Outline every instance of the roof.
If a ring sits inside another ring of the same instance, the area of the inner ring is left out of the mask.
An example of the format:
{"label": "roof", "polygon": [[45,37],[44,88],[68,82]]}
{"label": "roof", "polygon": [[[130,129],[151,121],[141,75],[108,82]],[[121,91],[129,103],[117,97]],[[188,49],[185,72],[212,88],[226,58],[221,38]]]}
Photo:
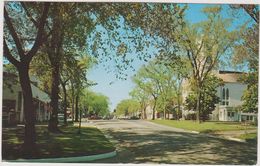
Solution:
{"label": "roof", "polygon": [[[50,99],[49,95],[34,84],[36,82],[32,82],[30,79],[31,83],[30,81],[32,92],[33,98],[36,98],[41,101],[46,102],[50,102],[51,99]],[[18,82],[19,80],[16,74],[15,73],[11,73],[4,71],[3,74],[3,81],[6,82],[10,82],[10,84],[12,84],[17,83],[13,80],[16,80]],[[17,84],[17,86],[18,86],[20,90],[21,89],[20,84]],[[35,79],[37,78],[34,78],[34,81],[39,81]],[[12,79],[7,79],[9,78],[14,78]]]}
{"label": "roof", "polygon": [[229,83],[233,83],[240,82],[239,79],[244,73],[235,71],[219,71],[216,75],[217,77],[221,79],[225,82]]}
{"label": "roof", "polygon": [[32,92],[33,98],[35,98],[40,99],[38,100],[48,103],[46,102],[50,102],[50,98],[47,93],[46,93],[37,87],[33,84],[31,83]]}

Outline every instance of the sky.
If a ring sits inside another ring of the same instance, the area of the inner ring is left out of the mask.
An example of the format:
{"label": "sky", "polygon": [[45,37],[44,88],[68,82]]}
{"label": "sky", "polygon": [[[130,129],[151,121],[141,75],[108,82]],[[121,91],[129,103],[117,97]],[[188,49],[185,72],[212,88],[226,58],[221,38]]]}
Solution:
{"label": "sky", "polygon": [[[131,82],[131,78],[135,72],[130,70],[126,70],[128,75],[126,80],[120,80],[115,77],[115,73],[111,72],[107,72],[106,67],[102,66],[105,64],[98,64],[91,69],[87,77],[91,80],[96,81],[97,85],[90,88],[95,92],[99,92],[109,97],[110,101],[110,111],[113,111],[121,100],[130,98],[129,93],[134,87],[134,85],[132,81]],[[206,19],[206,17],[201,11],[205,6],[209,6],[210,5],[202,4],[189,4],[189,7],[187,11],[186,10],[186,15],[185,19],[186,19],[192,23],[197,23]],[[232,29],[234,29],[239,25],[240,25],[250,18],[249,17],[246,13],[240,13],[232,26]],[[134,60],[133,65],[136,71],[142,66],[142,65],[146,63],[142,61],[135,61]],[[224,4],[223,9],[224,9],[222,13],[223,17],[229,17],[231,12],[227,10],[229,6],[225,5]],[[110,66],[108,67],[113,68],[112,65],[113,66],[112,62],[108,62],[105,66]]]}

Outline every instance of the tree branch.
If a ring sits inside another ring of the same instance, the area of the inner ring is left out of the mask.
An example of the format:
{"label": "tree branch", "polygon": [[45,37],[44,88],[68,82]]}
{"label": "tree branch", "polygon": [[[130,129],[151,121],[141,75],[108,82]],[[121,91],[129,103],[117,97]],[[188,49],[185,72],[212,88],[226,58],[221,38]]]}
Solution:
{"label": "tree branch", "polygon": [[32,16],[28,10],[25,3],[24,2],[20,2],[25,11],[26,14],[28,18],[32,21],[36,28],[38,28],[38,23],[37,22]]}
{"label": "tree branch", "polygon": [[[32,16],[28,10],[26,4],[24,2],[20,2],[25,11],[27,16],[35,26],[37,29],[39,25],[38,23]],[[47,35],[45,31],[44,36],[42,40],[44,41],[48,40],[47,39],[51,34],[53,30],[54,29],[51,29],[46,23],[46,27],[49,29],[49,33]]]}
{"label": "tree branch", "polygon": [[253,10],[255,10],[252,8],[255,8],[255,5],[248,5],[251,7],[244,6],[246,5],[239,5],[250,15],[251,19],[252,17],[254,21],[259,24],[259,11],[254,12]]}
{"label": "tree branch", "polygon": [[38,30],[34,45],[33,46],[32,48],[28,53],[26,57],[26,60],[30,61],[34,55],[35,55],[39,48],[42,44],[43,43],[44,27],[46,23],[48,12],[50,4],[49,2],[45,2],[44,5],[44,7],[42,15],[39,22]]}
{"label": "tree branch", "polygon": [[13,57],[9,49],[5,40],[4,38],[4,56],[16,67],[18,67],[20,63],[18,60]]}
{"label": "tree branch", "polygon": [[5,7],[4,8],[4,16],[6,24],[8,28],[17,48],[19,56],[21,57],[19,58],[23,58],[25,55],[24,56],[24,51],[22,47],[22,45],[15,30],[11,21],[11,18],[9,16],[7,11]]}

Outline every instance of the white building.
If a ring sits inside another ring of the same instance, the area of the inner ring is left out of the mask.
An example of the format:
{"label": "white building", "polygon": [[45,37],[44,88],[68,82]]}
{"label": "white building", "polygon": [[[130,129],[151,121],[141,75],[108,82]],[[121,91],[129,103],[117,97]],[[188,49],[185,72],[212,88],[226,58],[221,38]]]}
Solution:
{"label": "white building", "polygon": [[[252,121],[256,121],[257,117],[257,113],[244,113],[241,111],[241,107],[243,103],[241,99],[244,91],[246,90],[247,86],[247,85],[239,81],[239,79],[242,75],[244,73],[239,72],[229,71],[220,71],[216,72],[213,72],[217,77],[223,80],[224,84],[223,86],[217,88],[217,94],[220,99],[220,102],[217,104],[215,109],[210,116],[210,120],[217,121],[245,121],[249,120]],[[188,80],[185,80],[183,84],[183,91],[182,95],[183,97],[183,101],[185,101],[185,99],[191,91],[190,92],[189,84]],[[182,113],[183,118],[187,117],[188,114],[192,114],[196,113],[192,110],[183,110]]]}
{"label": "white building", "polygon": [[243,103],[241,99],[244,91],[246,90],[247,86],[247,85],[239,81],[239,77],[241,77],[242,73],[240,72],[223,71],[219,71],[216,75],[217,77],[222,79],[224,81],[224,85],[218,88],[217,92],[219,97],[220,97],[220,103],[216,105],[215,109],[212,113],[212,120],[227,121],[239,121],[248,120],[255,121],[257,116],[257,114],[251,113],[242,113],[240,109]]}
{"label": "white building", "polygon": [[[23,98],[22,92],[18,78],[15,74],[4,72],[3,75],[3,82],[2,111],[2,115],[3,125],[10,125],[24,122]],[[31,82],[32,93],[33,95],[33,100],[36,113],[36,120],[41,122],[42,121],[46,121],[49,119],[50,115],[50,108],[48,103],[50,102],[50,98],[47,93],[46,93],[37,87],[37,83],[34,78]]]}

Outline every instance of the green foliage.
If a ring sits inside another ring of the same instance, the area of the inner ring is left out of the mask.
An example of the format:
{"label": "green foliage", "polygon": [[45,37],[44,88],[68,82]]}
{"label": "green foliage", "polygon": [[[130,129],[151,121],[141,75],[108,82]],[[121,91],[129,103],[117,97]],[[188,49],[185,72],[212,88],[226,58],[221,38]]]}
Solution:
{"label": "green foliage", "polygon": [[[223,55],[228,53],[229,50],[233,47],[235,42],[238,38],[236,30],[232,31],[228,30],[231,20],[223,18],[220,14],[221,8],[219,7],[212,7],[204,9],[204,11],[207,17],[207,20],[201,22],[193,25],[187,23],[183,28],[177,35],[177,42],[180,48],[179,56],[186,56],[190,65],[192,69],[192,74],[191,76],[193,80],[193,86],[196,98],[196,101],[204,101],[201,98],[203,93],[201,88],[212,70],[215,69],[223,63],[225,62],[220,59]],[[196,108],[197,116],[197,120],[199,120],[200,104],[205,102],[197,102]]]}
{"label": "green foliage", "polygon": [[[217,104],[220,100],[220,99],[217,94],[217,88],[223,84],[223,82],[215,76],[211,75],[207,77],[207,78],[204,82],[203,86],[201,88],[202,91],[201,94],[200,112],[200,116],[204,121],[208,119],[209,118],[209,114],[215,109],[215,104]],[[193,90],[188,96],[186,99],[185,104],[186,102],[186,109],[191,110],[196,110],[197,99],[196,94]]]}
{"label": "green foliage", "polygon": [[254,23],[253,25],[247,28],[242,29],[240,33],[238,34],[241,36],[241,40],[234,48],[234,55],[232,60],[235,65],[245,67],[249,70],[248,74],[244,74],[241,80],[243,83],[247,84],[247,88],[244,92],[242,98],[243,101],[242,110],[246,112],[258,112],[258,88],[259,58],[259,9],[258,5],[240,5],[236,6],[233,6],[233,8],[240,8],[244,9],[245,12],[251,16],[252,20]]}
{"label": "green foliage", "polygon": [[119,116],[126,116],[124,117],[130,116],[130,117],[134,116],[138,116],[140,109],[140,104],[136,101],[132,99],[127,99],[123,100],[117,105],[116,110],[116,115]]}
{"label": "green foliage", "polygon": [[257,133],[248,133],[240,135],[239,134],[239,139],[241,139],[245,140],[249,142],[249,141],[253,141],[257,142]]}
{"label": "green foliage", "polygon": [[242,97],[243,103],[242,107],[242,111],[247,112],[258,112],[258,72],[253,72],[245,75],[243,79],[243,82],[247,84],[247,88],[244,92]]}
{"label": "green foliage", "polygon": [[33,58],[31,63],[30,65],[30,69],[29,71],[30,75],[36,76],[39,81],[40,84],[38,86],[46,92],[51,93],[51,70],[50,66],[51,66],[50,62],[48,58],[43,52],[39,51],[37,54],[37,56]]}
{"label": "green foliage", "polygon": [[108,114],[109,114],[109,101],[108,97],[101,94],[90,91],[85,89],[82,98],[81,103],[80,105],[84,108],[82,109],[87,109],[87,114],[102,117]]}
{"label": "green foliage", "polygon": [[234,50],[233,63],[236,65],[241,65],[244,67],[248,67],[248,70],[253,72],[254,71],[258,71],[258,67],[259,57],[258,55],[259,51],[259,37],[258,39],[259,33],[259,26],[260,25],[256,24],[244,30],[240,33],[238,34],[240,35],[242,40],[239,44],[235,45]]}
{"label": "green foliage", "polygon": [[147,95],[148,95],[147,99],[154,99],[152,100],[154,101],[149,103],[153,103],[154,107],[153,111],[155,111],[155,107],[158,112],[165,112],[168,107],[169,103],[172,103],[172,100],[176,99],[177,94],[176,93],[177,89],[176,84],[178,78],[176,77],[177,73],[172,68],[161,63],[157,63],[157,62],[158,61],[154,60],[148,63],[148,65],[142,67],[133,78],[134,83],[136,84],[136,88],[141,89]]}
{"label": "green foliage", "polygon": [[[117,78],[125,79],[127,74],[124,72],[130,68],[133,70],[132,62],[137,59],[147,61],[153,56],[149,49],[163,49],[165,45],[161,45],[162,38],[166,36],[174,38],[173,33],[177,27],[181,26],[185,8],[175,4],[151,3],[114,3],[112,4],[97,4],[97,12],[94,12],[97,22],[97,26],[95,32],[90,35],[89,46],[92,55],[98,58],[101,62],[114,61],[114,65]],[[107,21],[104,21],[107,16]]]}
{"label": "green foliage", "polygon": [[135,86],[133,90],[132,88],[132,90],[129,94],[133,99],[134,100],[138,101],[140,105],[141,114],[141,118],[144,119],[146,119],[146,108],[149,104],[149,94],[141,88],[137,86],[136,87]]}

